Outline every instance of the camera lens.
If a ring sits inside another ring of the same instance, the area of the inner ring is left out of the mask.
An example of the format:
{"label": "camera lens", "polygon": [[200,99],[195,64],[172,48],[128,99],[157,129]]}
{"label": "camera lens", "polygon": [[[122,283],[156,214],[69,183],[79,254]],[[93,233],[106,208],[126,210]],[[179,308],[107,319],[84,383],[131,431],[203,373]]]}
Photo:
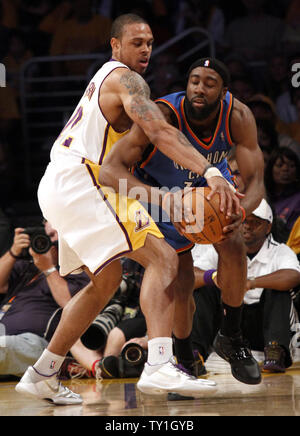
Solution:
{"label": "camera lens", "polygon": [[45,253],[49,250],[51,246],[51,242],[50,238],[46,235],[38,234],[40,235],[33,236],[31,242],[31,246],[34,251],[39,254],[41,254]]}
{"label": "camera lens", "polygon": [[141,360],[142,356],[142,352],[140,348],[136,346],[133,345],[126,350],[125,355],[125,359],[130,362],[133,363],[139,362]]}

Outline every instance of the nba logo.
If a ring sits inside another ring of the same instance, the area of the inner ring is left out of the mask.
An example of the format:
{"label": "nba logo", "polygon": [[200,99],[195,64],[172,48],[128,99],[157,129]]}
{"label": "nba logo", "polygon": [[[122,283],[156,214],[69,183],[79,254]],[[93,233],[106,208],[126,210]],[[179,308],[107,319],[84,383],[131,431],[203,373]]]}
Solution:
{"label": "nba logo", "polygon": [[55,367],[56,362],[55,361],[51,361],[50,368],[50,369],[54,369]]}
{"label": "nba logo", "polygon": [[159,346],[159,353],[160,355],[164,355],[165,351],[164,346]]}
{"label": "nba logo", "polygon": [[207,59],[204,63],[205,68],[206,67],[209,67],[210,61],[208,60]]}

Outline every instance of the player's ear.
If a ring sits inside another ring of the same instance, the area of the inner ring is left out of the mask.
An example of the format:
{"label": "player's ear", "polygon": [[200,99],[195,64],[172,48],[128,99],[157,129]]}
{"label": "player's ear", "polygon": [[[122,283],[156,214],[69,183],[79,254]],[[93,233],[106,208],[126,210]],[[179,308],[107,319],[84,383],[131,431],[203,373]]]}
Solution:
{"label": "player's ear", "polygon": [[116,51],[119,50],[120,44],[120,40],[118,38],[112,37],[110,42],[112,50],[112,51]]}

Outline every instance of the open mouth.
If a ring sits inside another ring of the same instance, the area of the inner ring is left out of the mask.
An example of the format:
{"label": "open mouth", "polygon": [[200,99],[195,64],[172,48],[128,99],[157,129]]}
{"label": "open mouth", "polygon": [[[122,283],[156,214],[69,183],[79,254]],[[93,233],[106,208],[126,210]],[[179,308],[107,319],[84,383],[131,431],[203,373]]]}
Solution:
{"label": "open mouth", "polygon": [[147,59],[143,59],[145,60],[140,60],[139,63],[141,66],[146,67],[148,66],[149,62],[149,60]]}

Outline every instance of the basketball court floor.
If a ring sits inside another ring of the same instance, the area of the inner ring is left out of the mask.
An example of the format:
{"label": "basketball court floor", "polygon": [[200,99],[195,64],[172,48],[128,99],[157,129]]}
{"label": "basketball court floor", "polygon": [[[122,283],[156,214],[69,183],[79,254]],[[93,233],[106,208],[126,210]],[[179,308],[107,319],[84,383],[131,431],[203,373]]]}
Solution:
{"label": "basketball court floor", "polygon": [[148,427],[144,426],[144,429],[156,430],[150,426],[158,426],[160,422],[165,427],[167,421],[159,421],[149,417],[165,416],[178,426],[178,416],[182,426],[188,425],[189,419],[196,419],[201,416],[300,416],[300,366],[297,362],[283,374],[264,374],[261,385],[252,386],[243,384],[237,381],[231,376],[229,365],[213,357],[206,365],[209,378],[215,380],[217,384],[216,392],[204,395],[196,399],[168,399],[166,395],[152,396],[143,394],[136,389],[137,379],[119,379],[99,381],[90,379],[74,380],[64,382],[70,389],[82,395],[84,401],[83,405],[65,406],[54,406],[45,401],[41,401],[20,395],[14,389],[16,382],[0,382],[0,416],[101,416],[107,419],[107,430],[120,430],[120,421],[130,423],[130,417],[148,417]]}

